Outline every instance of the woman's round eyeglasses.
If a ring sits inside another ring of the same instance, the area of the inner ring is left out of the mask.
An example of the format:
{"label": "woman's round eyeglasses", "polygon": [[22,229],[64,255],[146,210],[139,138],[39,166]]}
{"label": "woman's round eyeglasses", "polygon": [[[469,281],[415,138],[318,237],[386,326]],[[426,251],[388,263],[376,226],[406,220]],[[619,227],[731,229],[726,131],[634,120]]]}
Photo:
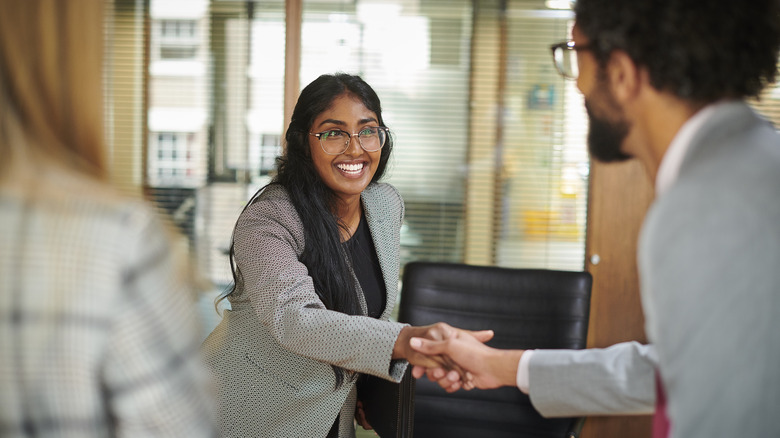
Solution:
{"label": "woman's round eyeglasses", "polygon": [[381,149],[385,144],[389,135],[389,129],[385,127],[364,127],[359,132],[352,134],[340,129],[332,129],[317,133],[308,133],[311,135],[317,137],[324,152],[331,155],[339,155],[347,151],[352,137],[357,137],[358,142],[362,149],[368,152],[375,152]]}

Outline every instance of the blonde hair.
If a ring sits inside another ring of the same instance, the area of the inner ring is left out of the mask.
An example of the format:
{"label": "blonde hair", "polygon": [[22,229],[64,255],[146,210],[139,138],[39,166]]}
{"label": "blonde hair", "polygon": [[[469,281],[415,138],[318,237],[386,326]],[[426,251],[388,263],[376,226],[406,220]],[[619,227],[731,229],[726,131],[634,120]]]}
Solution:
{"label": "blonde hair", "polygon": [[102,80],[104,0],[0,0],[0,123],[0,176],[5,175],[13,165],[28,160],[47,160],[101,180],[107,180],[107,169],[103,127],[103,95]]}

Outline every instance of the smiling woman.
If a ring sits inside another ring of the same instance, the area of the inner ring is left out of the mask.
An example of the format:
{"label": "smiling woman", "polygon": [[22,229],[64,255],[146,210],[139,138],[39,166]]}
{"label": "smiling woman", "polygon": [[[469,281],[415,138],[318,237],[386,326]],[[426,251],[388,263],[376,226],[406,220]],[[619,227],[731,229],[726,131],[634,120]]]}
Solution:
{"label": "smiling woman", "polygon": [[[317,117],[313,122],[312,129],[323,131],[308,138],[313,164],[324,184],[334,193],[336,204],[332,207],[338,210],[337,215],[345,226],[341,238],[351,237],[359,222],[361,212],[360,195],[372,180],[378,169],[383,143],[379,143],[379,136],[375,133],[380,131],[376,114],[367,108],[360,98],[346,92],[334,100],[331,106]],[[351,134],[339,128],[345,128],[357,133]]]}
{"label": "smiling woman", "polygon": [[286,153],[277,160],[277,173],[271,183],[258,191],[241,213],[235,226],[230,254],[235,286],[226,296],[232,307],[202,345],[207,361],[217,378],[218,420],[224,436],[278,437],[283,436],[353,437],[356,407],[358,423],[370,428],[362,418],[356,388],[361,373],[399,382],[408,363],[438,365],[437,361],[415,352],[408,346],[411,335],[439,339],[457,330],[443,324],[416,328],[389,320],[398,293],[400,233],[405,207],[396,188],[380,181],[394,145],[384,125],[379,98],[370,86],[357,75],[323,75],[303,89],[295,108],[286,135]]}

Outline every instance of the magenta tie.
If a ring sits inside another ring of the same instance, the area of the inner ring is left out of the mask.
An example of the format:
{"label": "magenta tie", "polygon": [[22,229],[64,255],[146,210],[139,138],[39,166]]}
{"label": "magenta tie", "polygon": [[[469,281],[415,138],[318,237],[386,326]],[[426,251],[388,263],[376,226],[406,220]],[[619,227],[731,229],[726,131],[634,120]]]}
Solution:
{"label": "magenta tie", "polygon": [[670,426],[669,420],[666,414],[666,398],[659,373],[656,370],[656,388],[657,398],[655,414],[653,420],[653,438],[668,438]]}

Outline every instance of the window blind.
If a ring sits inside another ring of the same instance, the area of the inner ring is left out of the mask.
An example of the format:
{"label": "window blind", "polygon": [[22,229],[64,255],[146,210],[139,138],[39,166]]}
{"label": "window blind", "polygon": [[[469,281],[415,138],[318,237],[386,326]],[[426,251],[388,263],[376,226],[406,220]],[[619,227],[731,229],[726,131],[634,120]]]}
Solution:
{"label": "window blind", "polygon": [[[231,280],[226,252],[235,220],[250,195],[269,180],[276,156],[282,151],[285,76],[296,75],[303,87],[320,74],[341,71],[359,74],[377,91],[396,145],[386,179],[400,190],[407,207],[402,234],[402,266],[413,260],[453,261],[489,265],[579,270],[583,268],[589,164],[585,142],[587,123],[582,98],[574,82],[561,80],[552,66],[549,45],[568,38],[573,18],[570,9],[549,9],[543,0],[302,0],[300,71],[285,71],[285,2],[279,1],[211,0],[107,0],[106,41],[106,122],[113,179],[125,191],[145,194],[169,223],[178,228],[198,270],[206,280],[205,294],[210,302]],[[774,123],[780,122],[780,91],[773,85],[752,105]]]}
{"label": "window blind", "polygon": [[569,10],[547,9],[542,2],[516,1],[507,5],[507,83],[504,95],[504,141],[500,193],[505,203],[500,220],[502,224],[496,244],[498,250],[497,263],[512,266],[581,270],[584,265],[584,247],[589,161],[585,140],[587,125],[582,96],[577,90],[575,81],[564,80],[556,72],[551,61],[550,45],[569,38],[574,14]]}
{"label": "window blind", "polygon": [[463,253],[462,239],[466,152],[468,144],[469,49],[471,34],[471,3],[466,1],[382,2],[359,1],[349,3],[304,1],[300,82],[303,86],[321,74],[341,71],[361,75],[376,91],[382,102],[385,121],[392,130],[395,146],[386,180],[398,188],[406,202],[406,218],[402,233],[402,264],[415,259],[461,261]]}
{"label": "window blind", "polygon": [[140,189],[185,236],[195,263],[217,291],[230,282],[226,253],[235,219],[251,193],[266,182],[282,146],[284,75],[296,74],[303,87],[320,74],[341,71],[360,74],[379,94],[396,146],[387,177],[405,198],[407,212],[402,234],[402,265],[413,260],[434,260],[510,266],[582,267],[587,170],[581,101],[572,84],[562,82],[552,70],[548,45],[567,36],[571,12],[550,12],[541,2],[515,1],[302,1],[300,72],[285,72],[285,3],[229,0],[114,0],[111,19],[109,124],[113,125],[114,170],[128,186]]}

